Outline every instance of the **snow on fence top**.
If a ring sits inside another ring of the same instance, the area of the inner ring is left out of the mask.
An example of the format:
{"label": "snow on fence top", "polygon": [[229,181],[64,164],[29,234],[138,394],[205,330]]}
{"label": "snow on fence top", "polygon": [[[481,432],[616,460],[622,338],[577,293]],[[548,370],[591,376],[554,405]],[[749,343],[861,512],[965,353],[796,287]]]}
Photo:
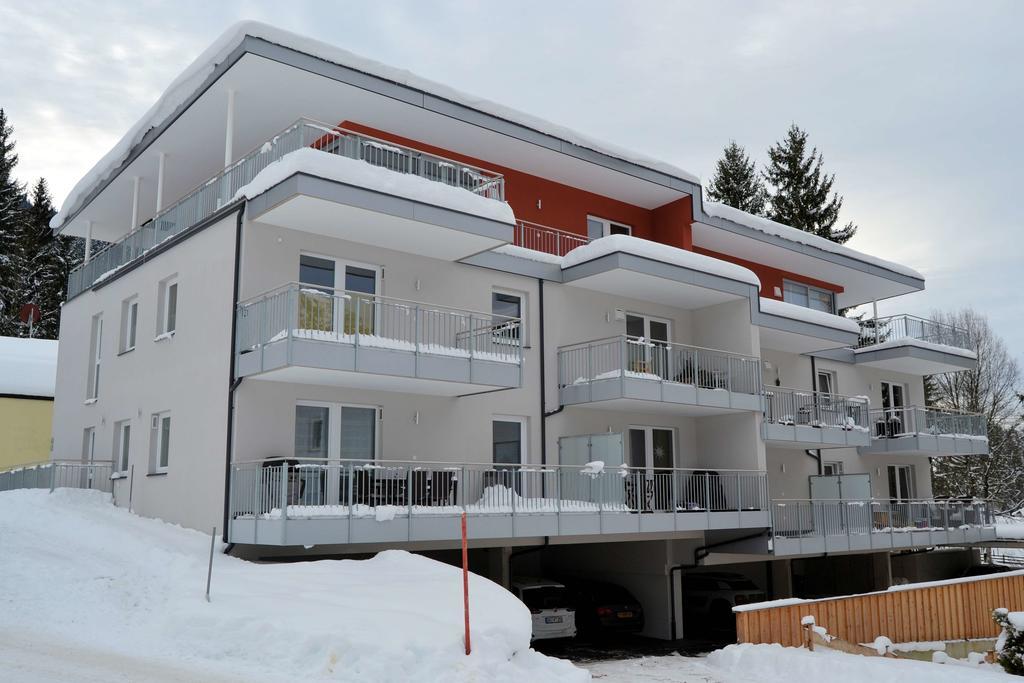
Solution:
{"label": "snow on fence top", "polygon": [[756,216],[724,204],[709,201],[704,199],[702,203],[704,212],[708,215],[731,221],[766,234],[772,235],[808,246],[815,247],[831,253],[844,256],[880,267],[910,277],[923,280],[923,274],[907,266],[869,255],[813,234],[760,216]]}
{"label": "snow on fence top", "polygon": [[58,345],[57,340],[52,340],[0,337],[0,394],[45,397],[54,397],[55,391]]}
{"label": "snow on fence top", "polygon": [[189,65],[167,88],[156,102],[73,188],[50,223],[51,228],[59,228],[79,209],[82,201],[89,193],[109,180],[150,130],[164,124],[195,92],[210,74],[249,36],[262,39],[339,65],[409,87],[560,139],[566,142],[700,185],[699,177],[673,165],[606,142],[602,142],[568,128],[469,94],[398,68],[365,58],[338,47],[259,22],[243,21],[230,27]]}

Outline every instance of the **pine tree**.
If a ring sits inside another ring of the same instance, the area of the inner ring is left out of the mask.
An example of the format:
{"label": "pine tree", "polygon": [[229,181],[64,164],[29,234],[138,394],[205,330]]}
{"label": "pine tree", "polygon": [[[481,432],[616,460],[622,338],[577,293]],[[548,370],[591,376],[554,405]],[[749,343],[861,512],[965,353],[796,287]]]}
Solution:
{"label": "pine tree", "polygon": [[757,172],[755,162],[746,154],[745,149],[732,140],[724,149],[722,158],[718,160],[715,174],[707,189],[707,198],[756,215],[763,215],[767,198],[767,192],[760,176]]}
{"label": "pine tree", "polygon": [[22,300],[39,306],[42,320],[34,327],[33,336],[54,339],[58,336],[60,315],[67,279],[71,270],[81,262],[79,245],[80,239],[61,235],[54,235],[49,227],[49,221],[56,212],[45,179],[40,178],[33,187],[31,194],[31,205],[27,212],[23,240],[25,256],[22,279],[23,285]]}
{"label": "pine tree", "polygon": [[0,107],[0,336],[10,336],[16,334],[18,329],[18,292],[21,279],[20,270],[24,259],[21,239],[25,218],[25,206],[26,200],[23,189],[14,178],[13,171],[19,158],[14,150],[13,127],[9,125],[5,111]]}
{"label": "pine tree", "polygon": [[773,220],[817,235],[838,243],[846,243],[855,233],[858,227],[850,222],[840,229],[835,228],[844,198],[831,190],[836,176],[823,173],[823,158],[816,148],[807,149],[808,134],[793,123],[784,139],[768,149],[769,164],[762,174],[769,187],[769,209],[766,215]]}

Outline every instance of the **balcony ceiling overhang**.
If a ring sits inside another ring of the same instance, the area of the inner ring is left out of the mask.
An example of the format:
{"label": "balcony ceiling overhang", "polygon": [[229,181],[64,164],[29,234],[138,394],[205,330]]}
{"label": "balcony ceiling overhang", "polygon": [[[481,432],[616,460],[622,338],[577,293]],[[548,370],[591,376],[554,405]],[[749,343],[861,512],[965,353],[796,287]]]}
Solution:
{"label": "balcony ceiling overhang", "polygon": [[925,348],[912,343],[902,344],[875,350],[868,347],[855,351],[855,361],[857,365],[895,372],[921,376],[976,369],[977,365],[976,358],[943,351]]}
{"label": "balcony ceiling overhang", "polygon": [[217,69],[205,85],[163,125],[148,132],[108,183],[99,186],[90,202],[62,228],[66,234],[85,235],[85,221],[92,221],[93,238],[108,241],[122,237],[130,227],[134,177],[140,177],[139,223],[154,215],[159,153],[166,153],[163,204],[166,208],[197,185],[223,169],[229,89],[235,92],[235,116],[232,156],[236,160],[304,116],[334,125],[346,119],[435,146],[532,174],[649,209],[691,195],[695,187],[691,182],[587,149],[522,126],[416,90],[249,36],[236,51],[237,55]]}
{"label": "balcony ceiling overhang", "polygon": [[841,284],[845,291],[836,294],[836,307],[844,308],[898,296],[924,289],[924,281],[906,274],[889,270],[869,261],[861,261],[843,254],[837,254],[753,229],[718,218],[716,225],[700,222],[693,223],[693,242],[695,246],[826,282]]}

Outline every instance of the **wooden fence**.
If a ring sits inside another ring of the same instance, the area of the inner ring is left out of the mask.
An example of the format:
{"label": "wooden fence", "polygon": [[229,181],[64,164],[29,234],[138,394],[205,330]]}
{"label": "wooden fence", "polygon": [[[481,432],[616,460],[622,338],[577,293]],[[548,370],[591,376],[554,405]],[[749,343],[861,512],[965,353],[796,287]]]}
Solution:
{"label": "wooden fence", "polygon": [[991,618],[992,610],[1001,606],[1013,611],[1024,611],[1024,571],[1006,574],[962,579],[940,584],[928,583],[895,587],[887,591],[844,597],[813,600],[790,605],[765,603],[764,607],[741,607],[736,612],[737,638],[740,643],[777,643],[787,646],[799,646],[803,644],[802,617],[811,616],[831,634],[854,643],[871,643],[879,636],[887,636],[893,643],[953,640],[996,637],[1000,631]]}

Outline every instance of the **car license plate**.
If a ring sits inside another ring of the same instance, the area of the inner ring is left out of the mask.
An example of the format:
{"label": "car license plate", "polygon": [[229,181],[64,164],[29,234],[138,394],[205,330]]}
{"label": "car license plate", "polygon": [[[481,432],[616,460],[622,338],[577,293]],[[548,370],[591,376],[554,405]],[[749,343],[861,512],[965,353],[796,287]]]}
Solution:
{"label": "car license plate", "polygon": [[545,623],[548,624],[563,623],[563,617],[559,616],[550,616],[545,618]]}
{"label": "car license plate", "polygon": [[624,611],[618,613],[617,616],[622,619],[634,618],[634,613],[631,611]]}

